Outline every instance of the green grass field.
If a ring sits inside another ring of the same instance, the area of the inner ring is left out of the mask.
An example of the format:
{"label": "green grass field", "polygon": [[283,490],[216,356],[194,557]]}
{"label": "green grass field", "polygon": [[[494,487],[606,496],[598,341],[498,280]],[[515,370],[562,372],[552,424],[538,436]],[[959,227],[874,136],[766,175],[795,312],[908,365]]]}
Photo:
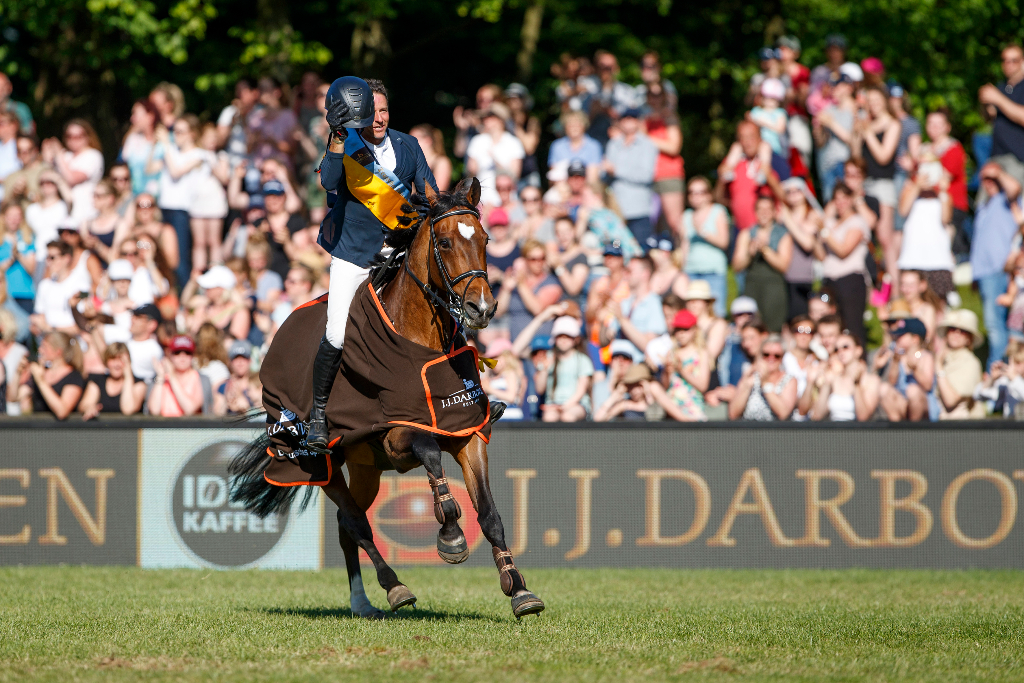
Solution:
{"label": "green grass field", "polygon": [[[404,570],[398,573],[420,598],[417,609],[379,623],[350,617],[345,573],[215,572],[49,567],[0,569],[0,680],[105,681],[231,681],[420,680],[455,681],[572,680],[1001,681],[1024,680],[1024,573],[1007,571],[684,571],[662,570],[526,570],[527,582],[549,605],[543,615],[516,622],[491,570],[456,568]],[[378,607],[387,603],[377,585],[367,592]]]}

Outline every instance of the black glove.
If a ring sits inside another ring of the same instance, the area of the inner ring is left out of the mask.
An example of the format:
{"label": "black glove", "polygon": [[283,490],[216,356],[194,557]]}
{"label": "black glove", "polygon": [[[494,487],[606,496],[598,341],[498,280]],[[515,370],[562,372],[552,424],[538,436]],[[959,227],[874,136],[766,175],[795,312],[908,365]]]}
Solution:
{"label": "black glove", "polygon": [[348,135],[348,129],[344,127],[344,124],[353,120],[350,107],[343,99],[337,99],[326,112],[326,120],[332,133],[336,135],[343,141]]}
{"label": "black glove", "polygon": [[398,224],[405,228],[410,228],[418,226],[429,216],[430,210],[430,204],[424,196],[419,194],[415,194],[410,197],[408,202],[402,205],[401,209],[405,215],[396,217]]}

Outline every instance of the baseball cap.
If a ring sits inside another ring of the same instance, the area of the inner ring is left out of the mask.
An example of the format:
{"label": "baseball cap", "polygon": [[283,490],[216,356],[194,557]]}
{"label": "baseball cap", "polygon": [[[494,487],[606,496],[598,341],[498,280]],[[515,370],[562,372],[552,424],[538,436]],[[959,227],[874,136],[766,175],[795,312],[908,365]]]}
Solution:
{"label": "baseball cap", "polygon": [[775,49],[768,47],[762,47],[758,52],[758,57],[760,61],[765,61],[769,60],[778,59],[778,56]]}
{"label": "baseball cap", "polygon": [[251,356],[252,346],[248,341],[241,339],[237,339],[230,344],[228,355],[230,360],[240,356],[248,358]]}
{"label": "baseball cap", "polygon": [[619,118],[641,118],[642,114],[641,110],[635,107],[631,107],[624,110]]}
{"label": "baseball cap", "polygon": [[263,195],[281,195],[285,194],[285,187],[279,180],[269,180],[263,184],[262,189]]}
{"label": "baseball cap", "polygon": [[884,73],[885,70],[883,62],[877,57],[870,57],[863,59],[860,63],[863,72],[878,75]]}
{"label": "baseball cap", "polygon": [[217,288],[232,289],[237,283],[237,279],[233,271],[225,265],[215,265],[202,275],[197,278],[197,283],[205,290]]}
{"label": "baseball cap", "polygon": [[195,344],[191,337],[186,335],[176,335],[171,340],[168,349],[171,354],[181,351],[191,353],[195,353]]}
{"label": "baseball cap", "polygon": [[491,210],[487,217],[487,222],[489,226],[507,226],[510,222],[507,212],[502,208],[498,207]]}
{"label": "baseball cap", "polygon": [[730,314],[734,316],[740,314],[758,314],[758,306],[756,301],[752,298],[748,296],[739,296],[732,301],[730,308]]}
{"label": "baseball cap", "polygon": [[59,223],[57,229],[58,233],[67,231],[72,232],[79,232],[79,224],[77,220],[71,217],[68,217]]}
{"label": "baseball cap", "polygon": [[504,337],[499,337],[490,343],[486,348],[484,355],[489,358],[496,358],[507,351],[511,351],[513,347],[511,341]]}
{"label": "baseball cap", "polygon": [[682,309],[675,314],[672,323],[672,330],[682,329],[686,330],[691,329],[697,324],[696,316],[688,310]]}
{"label": "baseball cap", "polygon": [[797,52],[801,51],[801,45],[800,41],[797,37],[790,35],[783,35],[778,38],[776,42],[776,47],[785,47]]}
{"label": "baseball cap", "polygon": [[829,83],[832,87],[841,83],[853,84],[854,82],[852,78],[848,75],[844,73],[840,73],[831,75],[829,79]]}
{"label": "baseball cap", "polygon": [[508,85],[504,92],[506,99],[511,98],[518,98],[522,100],[526,110],[532,109],[534,102],[527,87],[521,83],[513,82]]}
{"label": "baseball cap", "polygon": [[249,198],[249,202],[248,209],[265,209],[265,202],[264,198],[262,194],[250,194]]}
{"label": "baseball cap", "polygon": [[889,96],[895,98],[902,98],[906,92],[900,83],[891,80],[887,83],[889,91]]}
{"label": "baseball cap", "polygon": [[924,323],[919,319],[913,317],[895,321],[890,328],[890,332],[893,338],[897,339],[905,334],[914,334],[925,340],[927,336],[927,329]]}
{"label": "baseball cap", "polygon": [[621,356],[627,357],[634,362],[639,362],[642,358],[642,354],[639,354],[638,350],[634,344],[627,340],[623,339],[614,339],[610,346],[610,357]]}
{"label": "baseball cap", "polygon": [[131,280],[134,273],[134,269],[130,262],[125,259],[116,259],[110,263],[107,269],[107,275],[111,281],[126,280]]}
{"label": "baseball cap", "polygon": [[538,335],[532,340],[530,350],[531,354],[540,351],[549,351],[552,347],[551,338],[543,335]]}
{"label": "baseball cap", "polygon": [[580,323],[576,318],[569,316],[561,316],[555,320],[552,329],[552,337],[556,337],[564,335],[569,336],[574,338],[579,337],[581,329]]}
{"label": "baseball cap", "polygon": [[852,80],[854,82],[858,83],[864,80],[864,72],[859,65],[853,62],[847,62],[839,67],[840,73],[849,76]]}
{"label": "baseball cap", "polygon": [[780,79],[774,78],[767,78],[762,82],[760,90],[762,96],[781,101],[785,99],[785,95],[786,89],[784,84]]}
{"label": "baseball cap", "polygon": [[663,237],[661,238],[652,235],[646,239],[645,244],[648,250],[648,251],[658,249],[663,251],[670,252],[673,250],[673,244],[671,240]]}
{"label": "baseball cap", "polygon": [[847,41],[844,35],[836,33],[826,36],[825,43],[826,48],[835,47],[845,50],[847,49],[848,45]]}
{"label": "baseball cap", "polygon": [[581,159],[572,159],[569,164],[567,172],[568,177],[586,176],[586,165]]}
{"label": "baseball cap", "polygon": [[621,243],[618,239],[613,241],[605,245],[603,256],[612,256],[623,257],[623,251],[621,247]]}
{"label": "baseball cap", "polygon": [[148,317],[158,322],[162,322],[163,318],[157,306],[151,302],[140,306],[133,310],[133,316]]}

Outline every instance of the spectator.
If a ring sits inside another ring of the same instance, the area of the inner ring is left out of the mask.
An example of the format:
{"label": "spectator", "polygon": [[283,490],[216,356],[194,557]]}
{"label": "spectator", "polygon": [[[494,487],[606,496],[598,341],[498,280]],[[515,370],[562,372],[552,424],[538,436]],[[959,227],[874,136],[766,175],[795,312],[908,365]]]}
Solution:
{"label": "spectator", "polygon": [[283,280],[278,273],[268,270],[270,250],[268,243],[264,240],[250,240],[246,250],[246,258],[249,268],[250,285],[255,293],[257,311],[268,314],[276,308],[283,290]]}
{"label": "spectator", "polygon": [[[637,354],[636,347],[630,342],[624,339],[617,339],[612,341],[609,350],[610,359],[603,378],[595,378],[591,393],[593,405],[598,406],[598,410],[595,414],[595,421],[602,421],[597,417],[601,407],[606,404],[629,370],[636,365],[643,363],[643,357]],[[665,349],[665,355],[672,347],[672,342],[667,332],[663,337],[669,342]]]}
{"label": "spectator", "polygon": [[[498,305],[496,317],[508,316],[509,337],[514,340],[533,317],[562,298],[563,290],[558,280],[548,269],[546,251],[543,244],[534,240],[528,240],[522,248],[523,258],[515,263],[510,274],[506,273],[497,301]],[[543,336],[551,336],[551,327],[546,325],[538,332]]]}
{"label": "spectator", "polygon": [[663,372],[664,385],[652,382],[649,388],[652,397],[665,411],[666,415],[673,420],[683,422],[706,421],[704,394],[708,389],[714,360],[709,355],[706,349],[703,336],[699,329],[697,317],[685,308],[676,314],[671,323],[674,346],[668,355]]}
{"label": "spectator", "polygon": [[1009,338],[1017,342],[1024,342],[1024,253],[1018,252],[1011,260],[1013,264],[1012,277],[1009,281],[1006,292],[996,297],[996,304],[1008,310],[1006,322]]}
{"label": "spectator", "polygon": [[830,357],[835,354],[839,336],[844,330],[843,320],[837,313],[825,316],[818,321],[817,326],[817,344],[812,343],[812,348],[819,346],[824,355]]}
{"label": "spectator", "polygon": [[829,420],[834,422],[845,421],[869,421],[877,410],[881,382],[877,375],[870,372],[862,359],[863,349],[852,335],[845,333],[838,337],[835,354],[828,362],[812,366],[808,376],[808,385],[818,392],[809,416],[815,421]]}
{"label": "spectator", "polygon": [[460,159],[466,156],[469,143],[472,137],[480,132],[482,112],[490,108],[492,104],[503,103],[503,90],[495,84],[486,84],[478,89],[475,98],[476,110],[468,110],[461,105],[454,108],[453,113],[453,121],[457,130],[453,146],[453,155]]}
{"label": "spectator", "polygon": [[891,281],[896,282],[898,270],[895,263],[899,254],[899,241],[894,235],[894,214],[897,203],[894,179],[896,170],[896,154],[901,134],[901,123],[890,113],[887,95],[881,87],[865,89],[867,119],[857,119],[854,125],[851,149],[854,159],[864,159],[866,166],[865,194],[877,199],[880,205],[880,215],[876,228],[876,234],[885,254],[886,267]]}
{"label": "spectator", "polygon": [[980,178],[985,198],[977,203],[970,261],[974,280],[978,286],[983,308],[983,319],[989,344],[988,369],[994,362],[1002,359],[1007,344],[1006,308],[998,304],[997,298],[1007,290],[1008,278],[1004,269],[1010,254],[1012,238],[1019,228],[1011,208],[1020,205],[1021,184],[997,163],[989,162],[981,169]]}
{"label": "spectator", "polygon": [[[521,252],[517,241],[510,227],[507,213],[502,208],[494,208],[487,216],[487,224],[489,238],[486,246],[488,278],[493,294],[497,294],[506,274],[510,273],[516,261],[521,258]],[[536,188],[526,188],[523,193],[530,193],[531,203],[533,194],[536,194],[536,204],[540,202],[540,190]]]}
{"label": "spectator", "polygon": [[153,304],[143,304],[132,312],[130,327],[130,338],[125,343],[130,355],[132,371],[132,375],[147,383],[151,383],[156,373],[156,368],[164,355],[163,349],[156,338],[156,331],[163,319],[159,309]]}
{"label": "spectator", "polygon": [[974,398],[974,389],[982,380],[982,365],[971,349],[980,346],[983,340],[978,330],[976,314],[966,308],[947,311],[938,330],[945,343],[940,346],[936,361],[937,367],[935,380],[940,407],[939,419],[984,419],[986,415],[984,403]]}
{"label": "spectator", "polygon": [[17,341],[18,331],[18,323],[11,311],[0,307],[0,371],[3,375],[4,390],[0,395],[0,401],[5,402],[5,409],[0,414],[15,416],[20,414],[20,406],[18,400],[18,393],[22,371],[21,363],[28,355],[28,349]]}
{"label": "spectator", "polygon": [[857,106],[854,96],[854,85],[852,79],[843,73],[829,80],[831,90],[832,102],[821,111],[814,120],[812,129],[814,140],[818,148],[817,161],[822,194],[826,202],[830,200],[834,186],[843,175],[843,165],[851,156],[851,145],[853,141],[854,123],[857,112]]}
{"label": "spectator", "polygon": [[785,319],[792,320],[795,316],[807,314],[807,299],[813,287],[814,275],[813,271],[814,251],[823,222],[823,212],[820,205],[803,178],[793,177],[783,182],[784,202],[779,204],[778,219],[788,232],[793,241],[792,256],[785,277],[788,287],[788,309]]}
{"label": "spectator", "polygon": [[156,202],[151,194],[143,193],[135,198],[135,225],[130,227],[123,223],[122,227],[128,228],[123,235],[115,236],[114,247],[118,251],[123,241],[132,239],[139,240],[146,238],[156,246],[156,261],[164,276],[168,277],[171,273],[163,272],[163,268],[174,269],[179,265],[179,251],[176,231],[172,226],[158,219]]}
{"label": "spectator", "polygon": [[622,135],[608,142],[603,169],[611,180],[610,185],[622,214],[631,232],[641,244],[652,234],[650,215],[653,182],[658,153],[658,149],[640,129],[639,110],[634,107],[622,111],[618,126]]}
{"label": "spectator", "polygon": [[284,295],[274,309],[271,315],[272,329],[271,336],[297,307],[313,299],[313,289],[316,284],[317,276],[311,268],[303,263],[295,262],[291,267],[284,281]]}
{"label": "spectator", "polygon": [[[786,108],[790,118],[788,130],[791,147],[796,147],[804,157],[803,162],[807,166],[812,143],[806,117],[807,113],[805,103],[810,90],[810,70],[798,61],[801,53],[801,42],[793,35],[783,35],[776,40],[776,49],[780,64],[781,79],[786,86]],[[800,126],[800,135],[793,136],[794,122]]]}
{"label": "spectator", "polygon": [[190,220],[194,242],[193,249],[193,267],[202,271],[209,264],[217,264],[223,262],[222,241],[224,222],[228,209],[225,186],[229,179],[228,161],[226,157],[220,158],[216,150],[216,130],[213,124],[207,124],[202,127],[199,139],[199,144],[201,163],[195,170],[196,176],[193,182],[195,191],[189,210]]}
{"label": "spectator", "polygon": [[[108,267],[106,276],[97,289],[97,297],[81,297],[79,293],[72,297],[70,301],[72,314],[79,328],[90,332],[93,339],[91,343],[101,350],[108,344],[126,341],[131,338],[131,323],[132,313],[136,306],[130,298],[130,286],[134,268],[126,259],[115,259]],[[97,309],[96,299],[101,299],[102,303]],[[95,355],[102,359],[102,352]]]}
{"label": "spectator", "polygon": [[[891,81],[888,90],[888,102],[891,114],[900,124],[900,132],[899,143],[896,149],[896,166],[894,178],[895,192],[897,198],[901,195],[903,187],[908,177],[914,170],[917,162],[921,157],[922,138],[920,121],[907,112],[907,95],[903,87],[897,83]],[[902,231],[902,219],[897,212],[895,219],[895,230]],[[885,88],[879,81],[878,88]],[[878,62],[879,68],[882,62]]]}
{"label": "spectator", "polygon": [[315,72],[308,71],[302,74],[299,85],[293,90],[294,98],[292,109],[296,115],[299,127],[307,130],[312,120],[325,116],[325,109],[322,105],[323,94],[330,85],[323,82],[322,78]]}
{"label": "spectator", "polygon": [[38,145],[33,137],[25,136],[19,136],[16,141],[17,154],[22,168],[9,175],[3,182],[3,197],[6,202],[18,202],[24,210],[32,203],[39,200],[39,179],[41,175],[48,167],[41,159]]}
{"label": "spectator", "polygon": [[132,191],[130,170],[124,162],[116,161],[110,168],[106,179],[111,185],[113,189],[115,202],[115,209],[118,215],[127,222],[133,220],[134,200],[135,196]]}
{"label": "spectator", "polygon": [[522,406],[525,396],[527,383],[521,361],[512,351],[512,343],[504,338],[498,338],[487,347],[485,357],[496,359],[497,363],[493,369],[488,368],[481,376],[481,386],[488,396],[489,400],[503,402],[507,406],[501,420],[518,421],[524,420],[524,412]]}
{"label": "spectator", "polygon": [[852,190],[843,182],[835,186],[834,197],[835,218],[826,218],[825,227],[820,234],[821,239],[816,246],[816,257],[822,261],[823,284],[835,293],[837,307],[846,325],[861,346],[865,344],[866,337],[863,320],[867,294],[865,260],[867,256],[870,233],[863,219],[855,209]]}
{"label": "spectator", "polygon": [[497,102],[481,114],[482,132],[471,139],[467,151],[467,174],[478,177],[482,188],[481,203],[496,207],[500,202],[496,190],[496,174],[503,171],[517,181],[520,178],[525,151],[522,144],[516,136],[506,130],[506,123],[510,117],[510,112],[506,106]]}
{"label": "spectator", "polygon": [[139,99],[132,107],[129,130],[123,142],[119,157],[130,169],[132,192],[137,195],[146,192],[155,197],[159,191],[159,163],[153,164],[162,160],[163,150],[157,143],[156,130],[160,115],[150,99]]}
{"label": "spectator", "polygon": [[597,50],[594,59],[598,80],[594,87],[585,97],[582,103],[583,111],[589,115],[590,121],[589,135],[603,145],[609,141],[609,129],[627,109],[637,106],[637,94],[635,88],[619,81],[618,76],[620,70],[617,58],[611,53],[604,50]]}
{"label": "spectator", "polygon": [[688,285],[688,277],[682,273],[678,263],[680,254],[674,250],[672,240],[665,236],[658,237],[653,235],[647,239],[647,255],[654,265],[654,270],[651,280],[651,287],[659,296],[663,296],[670,292],[684,293]]}
{"label": "spectator", "polygon": [[747,114],[746,119],[759,126],[761,138],[770,145],[774,153],[787,159],[789,153],[786,132],[788,124],[788,117],[782,105],[785,99],[786,92],[784,83],[777,77],[772,77],[764,80],[760,85],[761,104],[755,107]]}
{"label": "spectator", "polygon": [[787,325],[792,339],[792,344],[783,357],[782,366],[786,373],[795,378],[797,382],[797,396],[801,397],[792,416],[793,421],[802,421],[807,419],[806,411],[801,413],[800,408],[801,400],[807,388],[809,371],[819,361],[812,349],[815,331],[815,322],[805,314],[800,314],[791,319]]}
{"label": "spectator", "polygon": [[[19,123],[15,113],[8,111],[0,111],[0,183],[21,169],[22,165],[18,155],[17,142]],[[0,200],[5,199],[5,188],[0,185]]]}
{"label": "spectator", "polygon": [[14,112],[18,119],[22,133],[29,135],[35,132],[35,127],[31,111],[28,106],[23,103],[12,100],[10,97],[13,92],[13,86],[8,76],[4,73],[0,73],[0,111]]}
{"label": "spectator", "polygon": [[229,367],[229,359],[226,347],[224,334],[211,323],[205,322],[199,326],[195,336],[196,348],[195,355],[196,367],[199,373],[207,379],[213,391],[219,394],[225,382],[231,374]]}
{"label": "spectator", "polygon": [[945,172],[938,160],[932,160],[920,165],[913,181],[906,184],[900,200],[900,211],[906,218],[897,267],[902,270],[913,269],[924,271],[931,289],[943,300],[954,288],[952,274],[955,264],[951,248],[952,234],[948,227],[952,218],[952,205],[946,187],[948,182],[944,176]]}
{"label": "spectator", "polygon": [[836,296],[829,288],[825,287],[818,291],[810,293],[807,300],[808,316],[816,323],[820,321],[826,316],[837,314]]}
{"label": "spectator", "polygon": [[182,292],[182,300],[189,300],[197,285],[202,288],[209,302],[208,319],[219,330],[232,339],[247,339],[251,323],[250,310],[235,287],[239,283],[235,274],[226,266],[213,266],[210,270],[191,281]]}
{"label": "spectator", "polygon": [[685,242],[685,272],[690,280],[701,280],[707,282],[715,297],[715,315],[724,317],[727,294],[727,260],[726,251],[730,242],[728,213],[724,206],[714,202],[709,181],[703,175],[691,178],[687,191],[690,207],[683,213],[683,226]]}
{"label": "spectator", "polygon": [[719,199],[724,203],[724,194],[727,187],[730,204],[730,211],[737,229],[743,231],[755,225],[757,221],[754,208],[760,187],[767,183],[767,179],[772,170],[769,164],[772,153],[770,146],[761,139],[758,127],[750,121],[741,121],[737,126],[736,135],[737,141],[733,143],[727,155],[719,167],[716,193]]}
{"label": "spectator", "polygon": [[969,239],[964,232],[964,223],[969,209],[966,176],[966,155],[962,145],[951,136],[951,123],[948,110],[943,107],[928,113],[925,127],[929,140],[928,144],[921,147],[916,158],[934,157],[938,159],[950,177],[948,190],[953,207],[952,222],[957,231],[954,241],[954,252],[958,254],[970,253]]}
{"label": "spectator", "polygon": [[163,150],[163,156],[158,203],[163,220],[174,228],[177,238],[179,254],[179,264],[176,270],[176,278],[179,283],[187,280],[192,268],[192,263],[196,255],[193,249],[193,237],[189,212],[196,197],[196,183],[201,176],[201,169],[205,156],[204,150],[195,145],[199,124],[197,118],[191,114],[179,118],[174,125],[174,141],[167,129],[158,129],[157,138]]}
{"label": "spectator", "polygon": [[[719,385],[736,387],[742,376],[742,371],[748,360],[748,354],[744,351],[743,342],[743,330],[748,324],[756,322],[763,329],[763,325],[757,317],[757,302],[749,296],[739,296],[734,299],[729,307],[732,323],[728,326],[722,351],[717,360],[717,365]],[[760,344],[760,339],[755,343]]]}
{"label": "spectator", "polygon": [[502,172],[496,175],[495,182],[495,186],[500,202],[500,207],[505,213],[510,223],[521,223],[525,216],[524,212],[516,194],[516,183],[514,179],[506,173]]}
{"label": "spectator", "polygon": [[[877,198],[865,195],[864,184],[866,177],[866,163],[861,159],[850,159],[844,163],[842,181],[852,192],[855,213],[861,216],[869,231],[873,231],[880,217],[881,207]],[[834,202],[830,201],[825,207],[824,212],[826,217],[835,218],[836,214]]]}
{"label": "spectator", "polygon": [[588,281],[590,274],[588,262],[579,241],[574,223],[567,215],[555,220],[555,242],[548,244],[548,257],[549,265],[567,297],[580,303],[584,287]]}
{"label": "spectator", "polygon": [[810,91],[817,91],[827,84],[830,77],[838,72],[840,68],[846,61],[847,41],[844,35],[838,34],[831,34],[826,37],[825,46],[826,63],[815,67],[810,73]]}
{"label": "spectator", "polygon": [[171,359],[164,358],[157,367],[152,389],[149,397],[148,410],[151,415],[163,417],[185,417],[211,411],[212,391],[205,377],[192,367],[195,349],[195,344],[191,337],[184,335],[176,335],[171,341],[168,350]]}
{"label": "spectator", "polygon": [[685,168],[683,159],[681,155],[683,138],[678,116],[673,99],[663,84],[670,81],[654,82],[647,87],[646,102],[647,115],[644,120],[645,130],[648,137],[658,150],[652,189],[659,196],[661,203],[661,214],[671,234],[678,235],[681,227],[681,219],[684,207]]}
{"label": "spectator", "polygon": [[71,266],[72,250],[69,244],[63,241],[55,241],[47,245],[47,277],[39,283],[34,304],[34,312],[31,317],[34,334],[41,335],[56,330],[72,336],[78,333],[68,302],[75,293],[90,290],[90,284],[79,276],[72,273]]}
{"label": "spectator", "polygon": [[131,281],[128,296],[137,306],[148,303],[153,303],[170,292],[170,282],[166,273],[162,271],[157,262],[160,253],[155,243],[146,235],[142,235],[134,242],[127,240],[121,246],[119,257],[126,260],[132,269]]}
{"label": "spectator", "polygon": [[71,189],[71,216],[78,223],[93,217],[95,213],[93,202],[93,193],[96,185],[104,176],[104,162],[99,137],[89,123],[81,119],[73,119],[64,126],[64,144],[54,138],[47,139],[42,146],[42,157],[44,162],[52,165]]}
{"label": "spectator", "polygon": [[420,145],[429,168],[433,174],[439,191],[443,192],[450,189],[453,166],[445,151],[443,131],[428,124],[420,124],[410,129],[409,134],[415,138]]}
{"label": "spectator", "polygon": [[5,206],[0,215],[3,229],[0,233],[0,271],[5,275],[8,295],[28,315],[34,311],[34,293],[33,275],[36,271],[37,261],[32,232],[25,220],[21,204],[13,203]]}
{"label": "spectator", "polygon": [[149,95],[149,99],[159,115],[159,123],[168,130],[172,130],[178,118],[184,114],[185,108],[185,100],[183,91],[178,85],[164,81],[158,84]]}
{"label": "spectator", "polygon": [[1024,51],[1019,44],[1010,44],[1003,48],[1001,55],[1003,73],[1006,79],[997,85],[987,84],[980,88],[978,98],[993,122],[992,129],[992,149],[989,161],[998,164],[1019,183],[1024,183],[1024,121],[1024,88],[1016,87],[1024,78]]}
{"label": "spectator", "polygon": [[718,317],[715,312],[715,296],[707,282],[700,280],[693,280],[689,284],[682,298],[685,308],[696,317],[698,328],[702,336],[704,348],[707,352],[711,367],[714,368],[717,360],[724,348],[728,334],[728,323],[723,319]]}
{"label": "spectator", "polygon": [[759,49],[757,53],[760,71],[751,76],[744,102],[749,106],[754,105],[760,101],[762,96],[761,87],[767,79],[779,79],[782,75],[780,60],[780,56],[777,50],[767,47]]}
{"label": "spectator", "polygon": [[511,124],[512,131],[522,145],[525,153],[520,174],[523,183],[540,187],[540,170],[537,157],[537,149],[540,142],[541,126],[538,118],[530,113],[533,107],[533,99],[525,86],[519,83],[511,83],[504,92],[505,102],[511,113],[508,123]]}
{"label": "spectator", "polygon": [[72,275],[81,280],[87,289],[94,291],[103,274],[103,265],[95,254],[85,248],[81,230],[72,224],[73,219],[69,219],[65,224],[59,227],[58,232],[59,239],[68,243],[72,249],[72,253],[70,266]]}
{"label": "spectator", "polygon": [[106,374],[92,374],[88,376],[87,381],[80,405],[83,421],[95,419],[100,413],[130,415],[136,414],[141,410],[145,397],[147,386],[141,379],[132,376],[130,354],[125,344],[118,342],[105,347],[102,358],[107,370]]}
{"label": "spectator", "polygon": [[86,220],[81,225],[80,231],[83,245],[99,258],[104,265],[114,259],[115,253],[112,249],[116,232],[123,219],[117,212],[117,200],[115,190],[112,183],[105,179],[97,183],[93,195],[93,201],[96,213],[94,217]]}
{"label": "spectator", "polygon": [[603,156],[601,144],[585,133],[589,123],[587,115],[579,111],[573,111],[563,114],[561,120],[565,135],[553,141],[549,149],[548,164],[549,169],[568,167],[573,160],[578,160],[585,164],[587,181],[594,182],[598,180]]}
{"label": "spectator", "polygon": [[218,146],[223,148],[227,154],[232,172],[248,160],[248,134],[247,121],[252,111],[263,107],[259,104],[260,92],[249,79],[243,78],[238,80],[235,86],[235,96],[231,103],[222,110],[217,119]]}
{"label": "spectator", "polygon": [[44,336],[39,347],[39,362],[29,362],[25,357],[21,362],[20,374],[22,379],[18,395],[22,414],[51,414],[59,420],[66,419],[77,407],[85,386],[85,381],[80,372],[82,364],[82,352],[75,337],[56,331],[51,331]]}
{"label": "spectator", "polygon": [[678,92],[674,84],[670,80],[663,78],[660,54],[655,50],[649,49],[641,57],[640,64],[641,84],[636,87],[637,98],[642,102],[656,86],[660,86],[666,97],[666,105],[674,112],[678,106]]}
{"label": "spectator", "polygon": [[880,402],[888,420],[894,422],[906,420],[911,421],[938,420],[940,410],[935,381],[935,366],[934,357],[923,345],[927,331],[923,323],[915,317],[897,321],[890,326],[890,333],[894,340],[892,347],[880,350],[876,356],[875,364],[887,363],[880,392]]}
{"label": "spectator", "polygon": [[545,402],[542,406],[542,417],[544,422],[579,422],[587,419],[591,410],[589,391],[594,370],[592,361],[580,348],[583,343],[579,321],[569,316],[562,316],[554,321],[551,334],[554,339],[554,358],[550,368],[539,373],[540,384],[546,385]]}
{"label": "spectator", "polygon": [[264,106],[252,110],[247,119],[249,134],[249,144],[250,160],[258,165],[266,159],[274,158],[291,170],[293,165],[292,157],[295,147],[295,133],[299,124],[294,112],[283,104],[282,89],[281,83],[271,76],[264,76],[259,79],[258,86],[260,93],[259,103]]}
{"label": "spectator", "polygon": [[925,325],[927,332],[925,340],[928,346],[933,341],[937,323],[945,307],[945,302],[930,288],[925,272],[918,270],[903,270],[900,274],[900,295],[909,308],[911,316],[921,320]]}
{"label": "spectator", "polygon": [[228,351],[230,375],[226,381],[215,391],[213,412],[217,415],[242,415],[251,410],[262,407],[262,388],[258,380],[258,374],[251,371],[252,345],[244,340],[235,340]]}
{"label": "spectator", "polygon": [[761,344],[753,364],[744,372],[744,376],[736,387],[735,393],[729,403],[728,416],[734,420],[741,419],[751,421],[776,421],[789,420],[797,401],[797,381],[785,372],[781,362],[784,354],[782,340],[777,334],[768,335]]}
{"label": "spectator", "polygon": [[[541,233],[549,219],[545,214],[544,196],[539,188],[527,186],[520,191],[520,200],[524,215],[518,223],[512,223],[512,217],[506,214],[510,224],[510,235],[521,243]],[[553,221],[550,228],[553,232]]]}
{"label": "spectator", "polygon": [[585,233],[582,241],[584,248],[588,248],[588,236],[584,231],[589,232],[596,240],[595,250],[598,256],[611,249],[619,251],[621,256],[631,258],[642,255],[643,251],[637,239],[627,226],[618,212],[611,206],[617,206],[616,201],[611,189],[602,187],[599,183],[593,183],[584,194],[583,203],[577,213],[577,233]]}
{"label": "spectator", "polygon": [[983,376],[983,381],[977,385],[974,391],[975,401],[992,401],[994,414],[1019,420],[1024,416],[1024,356],[1024,346],[1015,340],[1010,342],[1007,348],[1008,362],[996,361],[989,372]]}
{"label": "spectator", "polygon": [[630,260],[626,268],[629,296],[620,303],[610,300],[607,311],[600,316],[609,322],[601,333],[602,345],[610,343],[611,339],[620,336],[630,340],[638,349],[645,349],[650,341],[666,332],[666,323],[661,304],[661,297],[651,288],[651,277],[653,273],[653,265],[649,257],[638,257]]}
{"label": "spectator", "polygon": [[[300,125],[295,134],[304,156],[301,166],[301,177],[305,177],[305,204],[309,213],[310,223],[319,226],[328,211],[326,196],[319,181],[319,164],[327,149],[330,134],[330,130],[326,120],[326,96],[331,85],[321,82],[314,92],[314,107],[308,108],[304,105],[302,109],[303,114],[300,118]],[[317,115],[305,118],[305,114],[310,112],[315,109]],[[443,153],[443,143],[441,147]]]}
{"label": "spectator", "polygon": [[32,204],[26,209],[25,216],[27,222],[35,235],[35,246],[37,253],[42,253],[45,249],[46,245],[58,238],[58,227],[67,222],[69,216],[68,207],[61,195],[61,187],[64,183],[62,178],[55,172],[47,170],[40,175],[40,195],[38,201]]}
{"label": "spectator", "polygon": [[793,255],[793,239],[784,227],[776,221],[775,200],[767,195],[757,198],[756,209],[757,226],[742,232],[737,236],[732,267],[737,271],[744,271],[746,276],[744,294],[755,299],[765,324],[770,331],[779,332],[785,322],[788,306],[788,285],[785,279]]}
{"label": "spectator", "polygon": [[266,210],[266,219],[259,224],[270,247],[270,255],[269,268],[283,279],[286,275],[293,257],[297,255],[292,240],[292,236],[306,227],[306,223],[298,213],[291,212],[287,206],[287,190],[283,183],[276,180],[271,180],[263,184],[263,194]]}
{"label": "spectator", "polygon": [[595,410],[594,421],[599,422],[617,421],[634,422],[647,420],[647,412],[653,401],[648,392],[648,388],[651,384],[652,376],[649,368],[643,364],[633,364],[626,371],[606,400]]}

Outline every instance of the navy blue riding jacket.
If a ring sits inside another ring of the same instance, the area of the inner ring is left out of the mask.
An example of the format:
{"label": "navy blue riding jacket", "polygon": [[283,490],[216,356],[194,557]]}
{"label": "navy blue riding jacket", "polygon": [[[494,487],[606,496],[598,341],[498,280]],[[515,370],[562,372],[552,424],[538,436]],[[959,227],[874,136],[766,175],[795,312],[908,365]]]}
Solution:
{"label": "navy blue riding jacket", "polygon": [[[318,243],[333,256],[365,268],[382,247],[385,227],[370,211],[349,192],[345,179],[342,153],[328,151],[320,166],[320,182],[327,192],[337,191],[337,198],[321,225]],[[395,174],[407,188],[415,187],[417,192],[421,194],[425,192],[424,180],[437,192],[436,182],[417,140],[410,135],[388,129],[387,134],[391,139],[396,158]],[[351,130],[349,135],[359,135],[358,130]],[[332,197],[328,194],[329,204]]]}

